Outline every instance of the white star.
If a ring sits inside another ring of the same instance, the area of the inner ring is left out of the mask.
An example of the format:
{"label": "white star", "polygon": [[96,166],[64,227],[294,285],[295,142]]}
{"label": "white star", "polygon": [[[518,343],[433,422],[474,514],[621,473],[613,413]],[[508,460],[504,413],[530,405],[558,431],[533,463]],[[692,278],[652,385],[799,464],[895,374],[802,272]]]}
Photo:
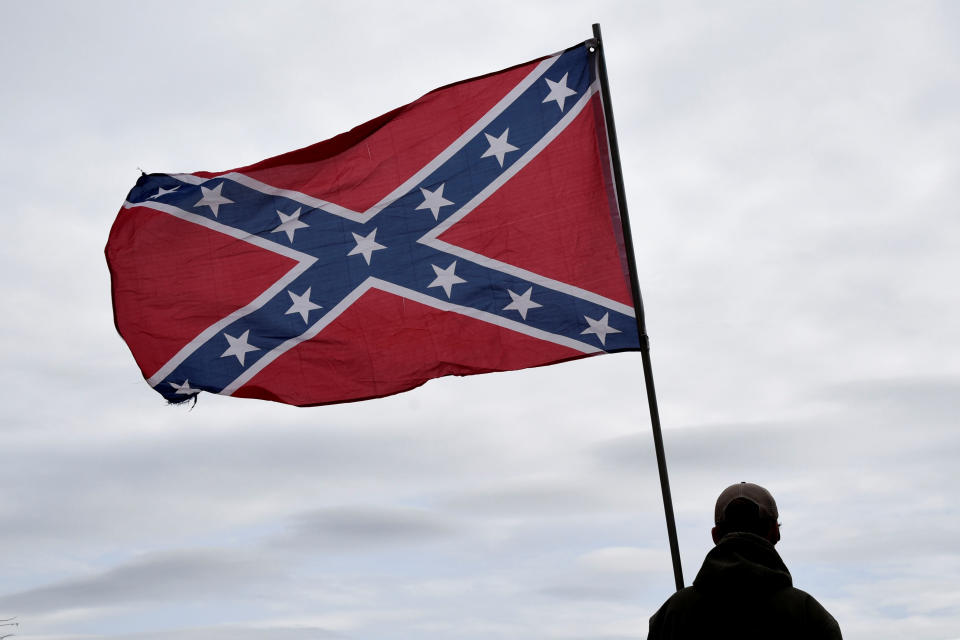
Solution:
{"label": "white star", "polygon": [[440,208],[444,206],[452,205],[454,203],[448,200],[443,197],[444,184],[441,184],[435,191],[431,192],[425,188],[421,188],[422,195],[424,196],[424,202],[417,206],[415,210],[430,209],[436,221],[437,220]]}
{"label": "white star", "polygon": [[299,296],[288,290],[288,293],[293,303],[291,307],[284,314],[298,313],[303,317],[304,322],[308,322],[308,316],[310,311],[322,308],[321,306],[311,302],[309,299],[312,287],[308,287],[306,291]]}
{"label": "white star", "polygon": [[301,228],[308,228],[309,225],[299,220],[302,208],[298,208],[296,211],[288,215],[277,210],[277,213],[280,218],[281,222],[279,226],[272,230],[272,233],[282,232],[286,232],[287,236],[291,243],[293,242],[295,231]]}
{"label": "white star", "polygon": [[177,389],[176,395],[193,395],[199,393],[200,390],[189,387],[189,381],[185,380],[181,385],[172,382],[168,383],[174,388]]}
{"label": "white star", "polygon": [[180,185],[177,185],[170,189],[165,189],[161,187],[158,188],[158,192],[154,195],[149,197],[149,199],[155,199],[176,191],[180,188]]}
{"label": "white star", "polygon": [[521,295],[514,292],[508,289],[508,293],[513,301],[503,308],[503,310],[517,310],[525,321],[528,309],[542,307],[542,305],[531,300],[532,287],[529,287],[526,292]]}
{"label": "white star", "polygon": [[221,195],[223,184],[222,182],[212,189],[208,189],[207,187],[201,186],[202,198],[193,206],[209,206],[214,216],[218,218],[219,206],[232,203],[234,202]]}
{"label": "white star", "polygon": [[442,287],[449,299],[453,285],[466,282],[467,281],[455,275],[455,271],[456,261],[453,261],[446,269],[442,269],[435,265],[431,265],[437,277],[427,287]]}
{"label": "white star", "polygon": [[499,137],[494,137],[486,132],[485,135],[490,146],[488,150],[481,156],[483,158],[492,156],[496,157],[501,167],[503,167],[504,161],[504,157],[506,153],[518,150],[518,148],[508,143],[507,140],[509,129],[508,127]]}
{"label": "white star", "polygon": [[350,255],[362,254],[368,266],[371,261],[372,252],[387,248],[376,242],[375,237],[377,229],[375,228],[366,236],[361,236],[356,233],[352,233],[357,245],[347,254]]}
{"label": "white star", "polygon": [[238,338],[225,333],[224,334],[230,346],[220,357],[236,356],[241,366],[243,366],[245,361],[245,353],[253,351],[260,350],[260,348],[248,344],[249,330],[247,330]]}
{"label": "white star", "polygon": [[609,313],[605,313],[602,318],[597,320],[584,316],[590,326],[581,332],[581,335],[588,334],[596,334],[602,345],[605,345],[605,339],[608,333],[620,333],[621,331],[614,328],[610,327],[608,321]]}
{"label": "white star", "polygon": [[573,95],[576,95],[576,91],[572,90],[567,87],[567,79],[568,75],[566,72],[558,83],[546,78],[545,79],[550,89],[549,93],[541,102],[546,103],[550,101],[556,101],[562,113],[566,98]]}

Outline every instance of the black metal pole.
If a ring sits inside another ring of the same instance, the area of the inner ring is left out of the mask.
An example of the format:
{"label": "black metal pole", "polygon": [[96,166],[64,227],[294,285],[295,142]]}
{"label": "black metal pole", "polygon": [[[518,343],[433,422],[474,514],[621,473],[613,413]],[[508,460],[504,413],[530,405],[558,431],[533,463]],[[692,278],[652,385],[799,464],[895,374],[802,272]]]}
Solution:
{"label": "black metal pole", "polygon": [[598,58],[598,67],[616,194],[623,228],[625,252],[628,264],[640,343],[643,369],[666,520],[669,541],[677,591],[684,587],[675,521],[655,390],[642,299],[640,291],[624,188],[621,166],[601,36],[600,25],[595,23],[592,27]]}

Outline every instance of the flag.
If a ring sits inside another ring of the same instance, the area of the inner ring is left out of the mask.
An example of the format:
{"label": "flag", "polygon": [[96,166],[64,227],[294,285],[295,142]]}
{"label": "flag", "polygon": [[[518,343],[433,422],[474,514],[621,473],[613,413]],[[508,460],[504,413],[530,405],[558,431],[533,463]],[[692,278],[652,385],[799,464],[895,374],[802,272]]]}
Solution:
{"label": "flag", "polygon": [[609,152],[595,49],[588,43],[502,71],[449,85],[331,139],[241,168],[225,171],[142,175],[127,197],[111,229],[105,252],[111,276],[115,324],[149,384],[172,403],[188,399],[201,391],[308,406],[378,397],[409,390],[435,377],[521,369],[609,352],[640,349],[637,325]]}

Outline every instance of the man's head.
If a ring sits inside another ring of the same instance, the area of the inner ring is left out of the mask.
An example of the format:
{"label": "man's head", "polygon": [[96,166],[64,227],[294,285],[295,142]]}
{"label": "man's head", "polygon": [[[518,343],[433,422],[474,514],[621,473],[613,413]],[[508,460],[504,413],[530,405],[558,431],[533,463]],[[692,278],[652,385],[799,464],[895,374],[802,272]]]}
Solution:
{"label": "man's head", "polygon": [[728,487],[720,494],[715,507],[715,526],[711,532],[715,543],[728,533],[739,532],[753,533],[762,537],[775,544],[780,540],[777,505],[771,494],[761,486],[750,483],[742,482]]}

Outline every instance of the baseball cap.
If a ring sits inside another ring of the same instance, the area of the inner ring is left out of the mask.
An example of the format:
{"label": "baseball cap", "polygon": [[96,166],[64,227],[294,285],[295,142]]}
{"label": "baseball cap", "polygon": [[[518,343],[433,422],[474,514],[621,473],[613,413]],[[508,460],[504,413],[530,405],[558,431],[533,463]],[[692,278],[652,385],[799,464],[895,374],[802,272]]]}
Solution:
{"label": "baseball cap", "polygon": [[745,499],[757,505],[762,515],[766,515],[774,520],[778,519],[778,511],[776,503],[772,495],[764,488],[753,483],[741,482],[727,487],[720,495],[715,506],[715,523],[718,524],[724,520],[727,507],[736,499]]}

